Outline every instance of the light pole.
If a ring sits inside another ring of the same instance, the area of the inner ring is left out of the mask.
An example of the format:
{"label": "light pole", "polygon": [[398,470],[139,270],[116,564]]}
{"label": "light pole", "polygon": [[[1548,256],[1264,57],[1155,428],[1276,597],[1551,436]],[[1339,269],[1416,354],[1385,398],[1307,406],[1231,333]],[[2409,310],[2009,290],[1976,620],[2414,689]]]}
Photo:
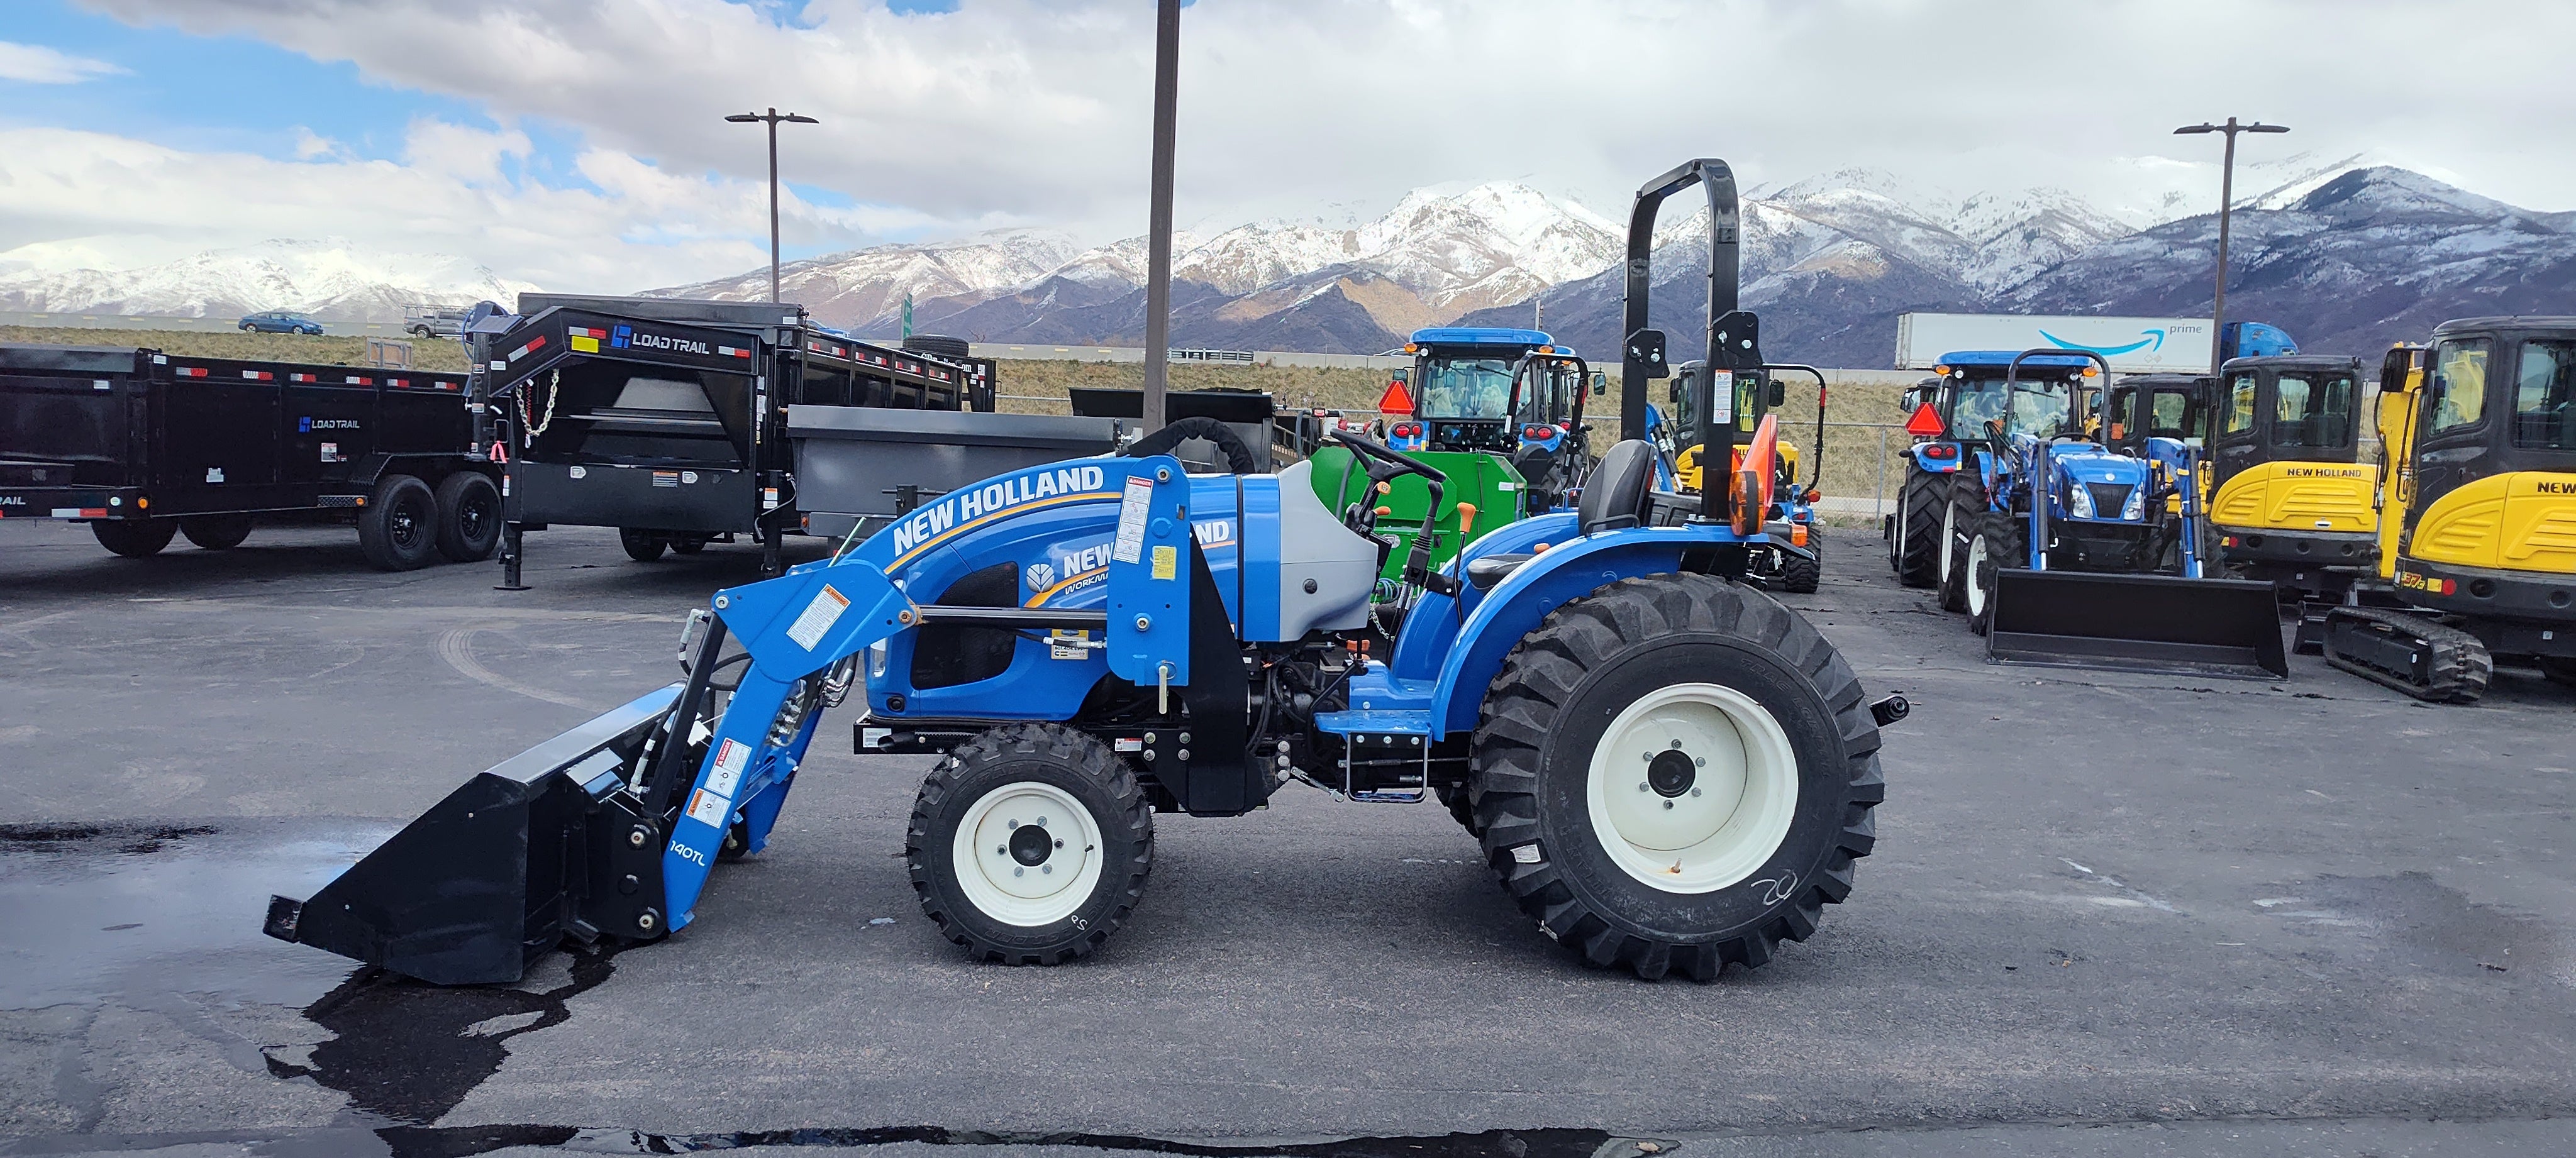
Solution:
{"label": "light pole", "polygon": [[2222,199],[2219,214],[2216,280],[2214,295],[2211,372],[2217,374],[2225,361],[2224,336],[2224,299],[2227,280],[2230,212],[2232,205],[2232,171],[2236,148],[2236,138],[2239,133],[2287,133],[2288,127],[2260,123],[2241,124],[2232,115],[2224,125],[2206,123],[2174,129],[2176,135],[2224,133],[2226,137],[2222,170]]}
{"label": "light pole", "polygon": [[735,123],[767,123],[770,233],[772,256],[770,276],[771,302],[780,301],[780,241],[778,203],[777,127],[779,123],[818,124],[818,119],[795,114],[781,114],[773,106],[765,112],[728,115],[724,120]]}
{"label": "light pole", "polygon": [[1149,200],[1149,264],[1146,309],[1146,357],[1140,423],[1149,433],[1165,425],[1168,357],[1178,43],[1181,0],[1158,0],[1152,152]]}

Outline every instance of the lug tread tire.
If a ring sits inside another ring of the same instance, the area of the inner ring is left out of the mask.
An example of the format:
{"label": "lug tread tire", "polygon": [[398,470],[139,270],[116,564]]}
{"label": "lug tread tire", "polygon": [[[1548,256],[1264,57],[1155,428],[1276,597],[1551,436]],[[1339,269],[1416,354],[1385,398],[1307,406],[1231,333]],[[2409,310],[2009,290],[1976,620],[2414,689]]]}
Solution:
{"label": "lug tread tire", "polygon": [[1820,528],[1811,526],[1808,532],[1808,549],[1818,556],[1813,559],[1801,558],[1794,555],[1784,555],[1779,579],[1780,590],[1790,593],[1811,594],[1818,590],[1821,582],[1821,560],[1823,537]]}
{"label": "lug tread tire", "polygon": [[[1854,861],[1875,849],[1874,808],[1884,800],[1884,780],[1876,755],[1881,741],[1858,678],[1833,647],[1804,619],[1764,595],[1711,576],[1664,574],[1616,581],[1555,610],[1508,655],[1476,729],[1470,791],[1488,863],[1521,910],[1592,966],[1624,966],[1649,981],[1675,972],[1701,982],[1715,979],[1728,964],[1757,967],[1769,961],[1781,941],[1802,941],[1816,930],[1823,905],[1841,902],[1851,891]],[[1590,908],[1543,845],[1539,811],[1544,745],[1560,717],[1573,707],[1591,673],[1604,669],[1632,645],[1678,633],[1714,635],[1767,650],[1799,674],[1824,701],[1841,744],[1844,805],[1808,878],[1753,920],[1700,940],[1678,942],[1642,935]],[[1543,852],[1535,863],[1520,861],[1514,851],[1536,844]]]}
{"label": "lug tread tire", "polygon": [[1966,590],[1971,577],[1966,574],[1967,540],[1975,533],[1987,509],[1982,484],[1964,472],[1951,476],[1952,482],[1944,499],[1944,522],[1937,524],[1945,529],[1941,550],[1947,553],[1949,571],[1938,582],[1937,596],[1940,608],[1953,613],[1965,613],[1968,609]]}
{"label": "lug tread tire", "polygon": [[228,550],[244,542],[253,529],[253,519],[247,514],[190,516],[179,520],[179,531],[194,545],[205,550]]}
{"label": "lug tread tire", "polygon": [[[437,513],[436,543],[439,553],[450,561],[464,563],[488,560],[499,546],[502,530],[500,491],[485,474],[475,471],[459,471],[442,480],[435,491]],[[484,509],[479,531],[469,533],[463,525],[462,513],[469,502]]]}
{"label": "lug tread tire", "polygon": [[[389,475],[380,480],[356,524],[361,550],[369,563],[382,571],[407,571],[427,565],[436,554],[437,499],[427,484],[413,475]],[[408,545],[400,542],[393,525],[396,513],[406,507],[413,508],[417,525],[416,541]]]}
{"label": "lug tread tire", "polygon": [[89,525],[101,546],[118,556],[130,558],[145,558],[157,554],[169,544],[178,528],[175,519],[152,518],[144,520],[94,520]]}
{"label": "lug tread tire", "polygon": [[[975,959],[1018,965],[1056,965],[1089,955],[1132,918],[1151,870],[1153,830],[1151,804],[1128,764],[1092,735],[1059,725],[1026,722],[987,730],[954,749],[924,780],[908,825],[905,855],[916,894],[926,916],[951,942],[966,947]],[[1000,763],[1022,761],[1034,757],[1051,762],[1090,782],[1111,804],[1092,818],[1103,830],[1102,886],[1115,897],[1107,912],[1044,945],[1006,944],[988,936],[952,908],[954,889],[942,889],[942,878],[952,873],[952,830],[940,823],[943,812],[982,770]],[[1109,855],[1108,848],[1122,840],[1135,850],[1123,864]]]}
{"label": "lug tread tire", "polygon": [[1927,589],[1935,584],[1938,576],[1938,552],[1941,548],[1941,517],[1943,505],[1947,500],[1946,488],[1940,485],[1945,476],[1913,470],[1901,488],[1899,499],[1901,511],[1892,552],[1895,573],[1902,586]]}
{"label": "lug tread tire", "polygon": [[2027,554],[2027,545],[2024,541],[2025,528],[2018,520],[2006,515],[1990,513],[1981,517],[1972,525],[1971,536],[1984,536],[1988,544],[1987,558],[1977,574],[1968,577],[1969,582],[1975,584],[1984,596],[1982,610],[1971,617],[1971,633],[1984,637],[1991,631],[2000,573],[2008,561],[2019,567]]}

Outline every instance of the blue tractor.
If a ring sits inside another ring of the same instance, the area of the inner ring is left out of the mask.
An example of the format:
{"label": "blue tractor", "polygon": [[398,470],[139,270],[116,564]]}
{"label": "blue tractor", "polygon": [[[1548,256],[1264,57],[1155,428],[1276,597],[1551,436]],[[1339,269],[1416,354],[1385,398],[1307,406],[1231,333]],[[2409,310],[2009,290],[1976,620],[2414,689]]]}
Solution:
{"label": "blue tractor", "polygon": [[[1963,445],[1945,520],[1942,605],[1967,613],[1993,661],[2272,678],[2286,676],[2278,619],[2268,585],[2203,577],[2198,449],[2170,436],[2127,441],[2144,454],[2125,453],[2102,440],[2096,405],[2104,397],[2108,366],[2098,353],[2033,350],[2007,356],[1999,394],[1965,396],[1950,416],[1953,426],[1969,424],[1985,438]],[[1980,354],[1958,356],[1964,366],[1978,363]]]}
{"label": "blue tractor", "polygon": [[[1689,498],[1655,490],[1653,448],[1634,436],[1608,450],[1576,507],[1512,522],[1437,570],[1417,533],[1401,575],[1419,594],[1390,647],[1371,649],[1370,593],[1391,544],[1367,504],[1328,509],[1301,463],[1274,474],[1187,475],[1170,450],[1183,437],[1225,435],[1181,422],[1145,438],[1127,454],[1031,466],[947,494],[822,561],[715,595],[684,634],[685,677],[479,775],[307,900],[274,899],[266,931],[437,983],[506,982],[564,939],[650,941],[690,926],[716,866],[763,850],[827,708],[856,697],[859,751],[935,755],[905,829],[903,860],[925,914],[977,958],[1045,965],[1088,955],[1134,916],[1153,859],[1155,815],[1236,816],[1264,806],[1293,781],[1348,802],[1448,802],[1520,910],[1591,965],[1706,979],[1808,936],[1873,846],[1880,728],[1905,714],[1900,697],[1868,703],[1851,669],[1807,621],[1739,581],[1761,532],[1763,430],[1736,479]],[[1640,190],[1632,223],[1624,415],[1643,416],[1645,380],[1663,368],[1664,334],[1644,327],[1646,257],[1660,203],[1694,184],[1706,187],[1713,222],[1708,361],[1731,371],[1758,368],[1757,319],[1735,308],[1737,192],[1724,162],[1701,159]],[[1444,483],[1436,468],[1363,435],[1336,435],[1374,482]],[[1738,433],[1723,421],[1697,431],[1709,461],[1726,461]]]}

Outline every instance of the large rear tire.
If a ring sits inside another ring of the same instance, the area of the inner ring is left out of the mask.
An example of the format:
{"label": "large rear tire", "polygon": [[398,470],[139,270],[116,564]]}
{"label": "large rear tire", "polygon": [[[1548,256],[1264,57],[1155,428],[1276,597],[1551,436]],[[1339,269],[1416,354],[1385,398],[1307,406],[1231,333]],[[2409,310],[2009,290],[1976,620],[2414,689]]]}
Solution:
{"label": "large rear tire", "polygon": [[478,562],[489,558],[498,547],[502,531],[501,501],[498,489],[486,475],[473,471],[458,471],[440,482],[435,494],[437,514],[436,545],[440,554],[454,562]]}
{"label": "large rear tire", "polygon": [[1937,595],[1939,606],[1946,611],[1963,614],[1967,609],[1967,588],[1970,578],[1965,563],[1969,540],[1986,505],[1981,484],[1962,475],[1953,475],[1949,493],[1944,502],[1941,527],[1940,564],[1937,577]]}
{"label": "large rear tire", "polygon": [[191,543],[203,550],[228,550],[241,544],[253,530],[253,520],[249,514],[192,515],[179,521],[180,530]]}
{"label": "large rear tire", "polygon": [[1054,724],[1017,724],[986,731],[956,749],[925,778],[907,831],[906,858],[922,910],[945,935],[980,959],[1051,966],[1089,954],[1132,917],[1152,865],[1152,813],[1132,770],[1100,740]]}
{"label": "large rear tire", "polygon": [[1963,565],[1968,578],[1965,595],[1972,634],[1986,636],[1992,628],[2000,573],[2005,568],[2023,566],[2027,552],[2021,525],[2006,516],[1990,513],[1976,519]]}
{"label": "large rear tire", "polygon": [[1947,500],[1945,476],[1911,469],[1900,491],[1891,546],[1891,560],[1897,578],[1902,586],[1919,588],[1930,587],[1936,582],[1940,563],[1939,553],[1944,547],[1941,528],[1942,509]]}
{"label": "large rear tire", "polygon": [[95,520],[89,524],[95,537],[102,546],[116,555],[131,558],[144,558],[157,554],[169,544],[178,528],[175,520],[154,518],[145,520]]}
{"label": "large rear tire", "polygon": [[1856,860],[1874,848],[1872,810],[1883,798],[1878,733],[1856,677],[1830,644],[1798,615],[1747,588],[1703,575],[1666,575],[1618,581],[1557,609],[1508,655],[1475,734],[1472,794],[1488,861],[1524,913],[1594,966],[1624,966],[1651,980],[1674,970],[1698,980],[1714,979],[1727,964],[1762,965],[1782,941],[1802,941],[1816,929],[1823,905],[1845,899]]}
{"label": "large rear tire", "polygon": [[427,565],[436,553],[438,506],[435,495],[426,483],[411,475],[390,475],[381,479],[356,523],[362,552],[372,566],[389,571],[407,571]]}

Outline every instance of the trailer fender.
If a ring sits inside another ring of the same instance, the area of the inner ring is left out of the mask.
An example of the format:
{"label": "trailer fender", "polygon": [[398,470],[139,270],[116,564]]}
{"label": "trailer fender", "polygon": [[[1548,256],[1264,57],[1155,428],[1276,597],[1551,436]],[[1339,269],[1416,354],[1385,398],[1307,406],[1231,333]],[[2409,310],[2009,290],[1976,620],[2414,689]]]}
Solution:
{"label": "trailer fender", "polygon": [[1634,528],[1591,535],[1563,544],[1521,565],[1478,601],[1443,662],[1432,693],[1431,714],[1434,739],[1474,730],[1485,693],[1497,677],[1506,656],[1556,608],[1617,580],[1680,570],[1684,552],[1719,545],[1706,530]]}

